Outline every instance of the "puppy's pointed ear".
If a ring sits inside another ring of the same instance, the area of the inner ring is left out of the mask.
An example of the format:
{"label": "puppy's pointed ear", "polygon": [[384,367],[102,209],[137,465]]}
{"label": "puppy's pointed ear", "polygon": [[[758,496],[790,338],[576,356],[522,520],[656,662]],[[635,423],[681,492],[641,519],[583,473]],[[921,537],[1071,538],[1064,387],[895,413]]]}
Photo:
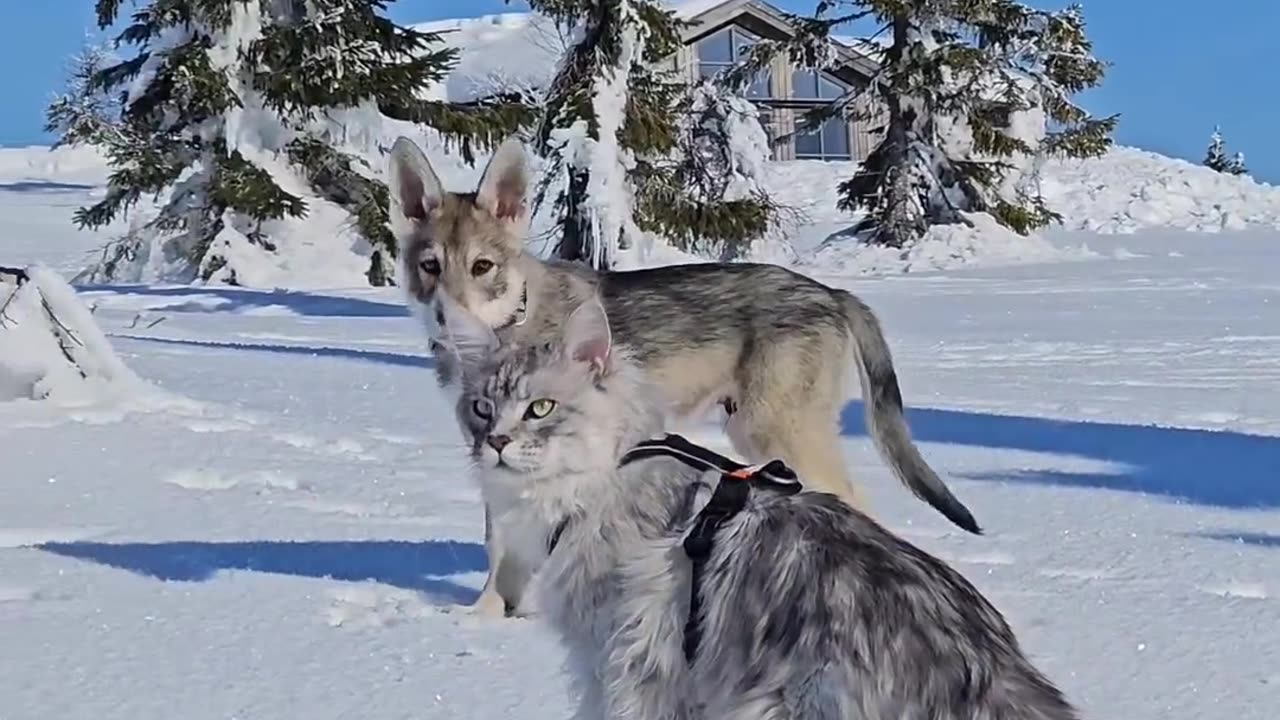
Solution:
{"label": "puppy's pointed ear", "polygon": [[525,200],[528,184],[524,146],[517,137],[513,136],[503,142],[497,149],[483,172],[477,191],[476,204],[504,221],[525,221],[527,212]]}
{"label": "puppy's pointed ear", "polygon": [[464,375],[471,375],[481,370],[492,358],[499,348],[499,341],[495,333],[489,326],[442,291],[438,291],[435,296],[441,307],[441,316],[444,322],[443,334],[452,352],[458,357]]}
{"label": "puppy's pointed ear", "polygon": [[444,190],[428,159],[421,149],[409,138],[401,136],[394,142],[390,152],[388,172],[392,219],[425,220],[430,212],[442,204]]}
{"label": "puppy's pointed ear", "polygon": [[574,362],[587,363],[598,378],[612,371],[612,337],[608,319],[604,307],[598,299],[592,298],[575,309],[566,321],[564,331],[564,346],[567,357]]}

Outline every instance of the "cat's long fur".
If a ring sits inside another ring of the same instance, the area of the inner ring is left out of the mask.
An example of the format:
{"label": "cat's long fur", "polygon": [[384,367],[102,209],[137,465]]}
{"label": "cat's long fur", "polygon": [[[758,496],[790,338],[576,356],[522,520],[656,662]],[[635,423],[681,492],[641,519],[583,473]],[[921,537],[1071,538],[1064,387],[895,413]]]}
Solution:
{"label": "cat's long fur", "polygon": [[[619,459],[636,442],[660,433],[663,413],[644,373],[621,348],[611,347],[607,319],[599,303],[587,302],[570,317],[561,342],[496,351],[489,330],[448,302],[450,345],[462,360],[463,386],[459,407],[472,436],[473,457],[483,473],[519,490],[519,500],[501,522],[519,537],[519,550],[538,556],[539,608],[563,636],[580,696],[579,720],[1075,720],[1076,714],[1057,689],[1030,664],[1000,613],[960,574],[828,493],[806,491],[792,496],[756,491],[743,511],[720,529],[700,587],[702,633],[699,651],[690,665],[682,653],[683,627],[689,608],[691,572],[681,539],[716,479],[663,456],[618,467]],[[556,401],[553,411],[534,418],[540,398]],[[548,556],[546,548],[557,527],[564,527]]]}
{"label": "cat's long fur", "polygon": [[[736,450],[753,461],[780,457],[803,473],[812,485],[865,509],[865,503],[847,477],[839,439],[839,416],[846,400],[846,382],[852,371],[860,377],[869,431],[886,463],[908,488],[962,528],[979,533],[975,519],[924,460],[910,437],[891,355],[875,315],[858,297],[778,266],[763,264],[694,264],[598,274],[583,265],[541,261],[523,250],[528,219],[523,200],[527,185],[521,144],[513,139],[498,148],[474,193],[446,192],[420,148],[403,137],[392,148],[389,168],[392,228],[400,245],[401,278],[409,302],[435,340],[441,337],[439,296],[446,293],[496,331],[503,343],[530,344],[555,338],[568,311],[599,292],[620,343],[630,347],[675,416],[697,416],[720,402],[732,410],[726,430]],[[491,574],[480,604],[492,610],[502,607],[493,593],[506,542],[487,532]],[[489,515],[504,512],[505,502],[499,489],[485,488],[486,529],[492,525]],[[457,391],[448,354],[437,353],[437,372],[442,386]],[[519,599],[503,592],[507,606]]]}

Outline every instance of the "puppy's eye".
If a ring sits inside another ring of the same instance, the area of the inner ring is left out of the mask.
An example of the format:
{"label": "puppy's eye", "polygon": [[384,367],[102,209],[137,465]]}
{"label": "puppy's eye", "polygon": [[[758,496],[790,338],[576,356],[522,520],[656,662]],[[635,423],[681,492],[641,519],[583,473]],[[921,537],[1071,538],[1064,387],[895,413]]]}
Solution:
{"label": "puppy's eye", "polygon": [[494,264],[492,261],[485,259],[479,259],[474,262],[471,268],[471,272],[473,276],[478,277],[487,273],[494,268]]}
{"label": "puppy's eye", "polygon": [[482,399],[478,399],[473,402],[472,409],[475,415],[483,420],[487,420],[491,419],[492,413],[492,405],[489,400]]}
{"label": "puppy's eye", "polygon": [[557,406],[557,402],[550,399],[539,399],[531,402],[525,414],[525,419],[539,419],[547,417]]}
{"label": "puppy's eye", "polygon": [[421,261],[419,265],[422,271],[430,275],[439,275],[441,271],[440,263],[436,258],[426,258]]}

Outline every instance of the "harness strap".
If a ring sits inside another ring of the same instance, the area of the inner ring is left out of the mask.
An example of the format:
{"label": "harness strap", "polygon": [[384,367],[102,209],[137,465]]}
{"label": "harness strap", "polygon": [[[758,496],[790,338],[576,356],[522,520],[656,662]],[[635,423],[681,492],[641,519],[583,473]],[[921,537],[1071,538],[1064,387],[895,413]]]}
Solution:
{"label": "harness strap", "polygon": [[794,472],[780,460],[775,459],[762,466],[747,466],[693,443],[678,435],[668,433],[664,438],[642,442],[623,456],[619,466],[645,458],[663,456],[678,460],[700,471],[716,470],[722,475],[709,501],[694,519],[692,526],[682,545],[691,562],[691,586],[690,607],[684,630],[683,648],[687,661],[692,662],[697,653],[701,632],[701,588],[703,575],[714,546],[715,535],[721,527],[745,508],[752,490],[756,488],[791,495],[800,491],[802,486]]}
{"label": "harness strap", "polygon": [[640,459],[657,456],[664,456],[679,460],[699,471],[716,470],[724,474],[740,471],[747,466],[699,445],[694,444],[678,434],[666,434],[663,438],[643,441],[623,455],[618,466],[623,466]]}

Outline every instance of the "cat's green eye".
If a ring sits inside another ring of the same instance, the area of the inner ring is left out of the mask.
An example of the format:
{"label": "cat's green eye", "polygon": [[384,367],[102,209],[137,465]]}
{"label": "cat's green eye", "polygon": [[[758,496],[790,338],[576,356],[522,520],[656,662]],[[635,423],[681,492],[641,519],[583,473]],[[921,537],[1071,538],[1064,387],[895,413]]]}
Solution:
{"label": "cat's green eye", "polygon": [[557,406],[556,401],[544,398],[533,401],[529,406],[525,415],[526,419],[541,419],[547,417]]}

